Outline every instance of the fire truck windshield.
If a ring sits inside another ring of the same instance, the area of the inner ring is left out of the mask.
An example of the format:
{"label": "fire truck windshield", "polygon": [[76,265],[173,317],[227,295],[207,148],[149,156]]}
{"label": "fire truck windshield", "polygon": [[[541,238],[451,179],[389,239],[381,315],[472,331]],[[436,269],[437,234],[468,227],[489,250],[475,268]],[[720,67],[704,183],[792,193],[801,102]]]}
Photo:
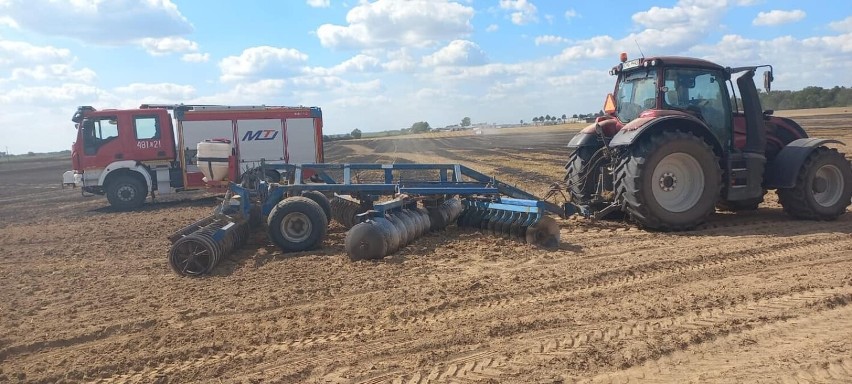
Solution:
{"label": "fire truck windshield", "polygon": [[656,90],[658,89],[656,76],[656,72],[653,68],[649,70],[639,70],[623,74],[617,88],[616,101],[616,115],[620,121],[626,123],[638,117],[643,110],[654,108],[656,104]]}

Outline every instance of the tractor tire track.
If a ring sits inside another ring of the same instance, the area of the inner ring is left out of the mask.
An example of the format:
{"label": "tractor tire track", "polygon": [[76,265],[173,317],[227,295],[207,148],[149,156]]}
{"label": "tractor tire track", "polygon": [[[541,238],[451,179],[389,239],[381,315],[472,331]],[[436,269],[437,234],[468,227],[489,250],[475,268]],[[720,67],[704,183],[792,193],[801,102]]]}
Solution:
{"label": "tractor tire track", "polygon": [[[852,358],[839,356],[829,351],[822,351],[825,345],[852,338],[852,308],[847,297],[836,296],[823,302],[825,309],[794,318],[773,322],[737,333],[732,333],[698,346],[693,346],[621,371],[609,372],[579,382],[594,383],[625,382],[635,379],[652,378],[659,381],[676,382],[738,382],[776,379],[781,382],[803,383],[852,382]],[[789,356],[784,347],[791,342],[801,343],[806,346],[807,355]],[[732,361],[726,351],[744,345],[764,348],[745,351],[737,360]]]}
{"label": "tractor tire track", "polygon": [[[793,294],[741,304],[726,308],[703,311],[699,313],[648,321],[640,321],[628,326],[616,325],[591,328],[565,335],[551,335],[538,337],[521,345],[505,349],[516,351],[512,357],[504,355],[500,365],[493,364],[495,352],[490,350],[478,351],[469,357],[453,359],[429,369],[410,374],[391,372],[381,376],[355,381],[359,383],[399,382],[423,384],[459,379],[474,379],[468,370],[459,370],[457,366],[490,366],[489,378],[496,379],[508,373],[515,373],[533,369],[542,361],[561,355],[574,357],[582,350],[620,342],[627,339],[646,339],[655,334],[677,334],[690,346],[699,345],[720,335],[735,334],[758,327],[770,325],[789,318],[792,311],[811,313],[822,311],[832,306],[846,306],[852,302],[852,286],[834,288]],[[663,355],[667,355],[679,349],[683,349],[684,345],[663,346]]]}
{"label": "tractor tire track", "polygon": [[[395,329],[417,327],[432,324],[447,324],[451,319],[462,318],[472,313],[480,316],[504,309],[533,304],[547,306],[565,301],[570,297],[645,283],[680,274],[688,273],[701,277],[707,269],[730,267],[734,264],[760,260],[765,268],[770,261],[783,262],[792,258],[799,260],[804,254],[819,259],[824,250],[836,248],[839,243],[852,244],[852,239],[833,238],[833,240],[815,239],[792,247],[788,244],[781,244],[744,254],[740,251],[727,252],[711,259],[700,257],[684,261],[677,261],[666,264],[654,263],[645,266],[635,265],[618,272],[608,271],[589,278],[587,283],[559,283],[512,295],[500,294],[468,298],[402,315],[392,324],[373,324],[365,326],[357,326],[348,330],[312,337],[288,340],[278,344],[268,344],[243,354],[242,358],[274,355],[279,353],[310,349],[322,345],[332,344],[362,336],[375,335],[372,343],[361,347],[370,354],[375,354],[388,346],[387,342]],[[180,361],[155,370],[156,374],[167,374],[219,364],[239,356],[233,353],[226,353],[193,360]],[[284,370],[312,364],[300,360],[283,364]],[[123,378],[132,381],[148,376],[150,372],[144,372],[137,376]],[[635,273],[635,269],[646,270],[641,273]]]}

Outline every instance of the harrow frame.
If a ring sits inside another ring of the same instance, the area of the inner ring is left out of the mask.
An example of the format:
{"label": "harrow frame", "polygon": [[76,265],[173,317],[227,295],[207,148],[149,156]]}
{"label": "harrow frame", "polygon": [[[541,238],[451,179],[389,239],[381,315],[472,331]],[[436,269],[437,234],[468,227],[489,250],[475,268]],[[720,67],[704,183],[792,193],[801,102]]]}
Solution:
{"label": "harrow frame", "polygon": [[[284,184],[259,180],[250,187],[232,182],[222,204],[213,215],[181,229],[168,238],[176,245],[184,237],[193,235],[193,228],[209,226],[211,221],[267,222],[267,235],[284,251],[298,251],[316,248],[325,236],[325,227],[332,218],[350,228],[346,238],[346,248],[352,260],[380,258],[392,253],[429,231],[438,231],[453,223],[496,235],[548,247],[558,246],[558,226],[547,214],[566,215],[566,208],[539,199],[530,193],[460,164],[438,164],[322,163],[318,164],[261,164],[260,173],[264,175],[267,168],[281,171],[285,180]],[[278,211],[286,201],[294,204],[293,197],[308,196],[312,193],[311,199],[300,198],[300,206],[293,215],[302,220],[317,216],[323,206],[346,207],[346,215],[356,215],[342,220],[334,210],[322,220],[310,223],[309,228],[323,227],[319,241],[309,244],[281,244],[279,231],[297,233],[278,228],[293,220],[282,220]],[[362,182],[357,175],[364,171],[380,171],[381,181]],[[202,273],[186,274],[173,267],[176,273],[195,276]],[[310,181],[303,181],[303,175],[313,175]],[[174,245],[169,260],[176,258]],[[330,205],[328,195],[336,196]],[[219,231],[227,231],[230,227],[224,227]],[[215,238],[224,238],[222,232]]]}

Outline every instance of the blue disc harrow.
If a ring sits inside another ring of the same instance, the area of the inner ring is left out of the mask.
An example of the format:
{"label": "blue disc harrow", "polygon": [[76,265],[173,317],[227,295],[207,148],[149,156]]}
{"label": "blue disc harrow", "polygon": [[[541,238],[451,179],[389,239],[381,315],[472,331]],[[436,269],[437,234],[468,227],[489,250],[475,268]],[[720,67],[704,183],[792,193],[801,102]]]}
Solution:
{"label": "blue disc harrow", "polygon": [[379,259],[396,252],[427,233],[441,231],[451,225],[542,247],[557,247],[559,243],[559,226],[548,214],[565,215],[565,208],[542,200],[527,192],[459,164],[367,164],[306,164],[262,165],[260,173],[266,174],[265,169],[276,169],[282,176],[281,180],[260,180],[252,183],[232,184],[222,204],[214,214],[179,230],[169,237],[173,244],[169,254],[169,262],[176,273],[188,276],[199,276],[210,272],[220,260],[246,241],[250,227],[264,222],[268,238],[284,252],[300,252],[315,249],[321,245],[330,222],[334,221],[348,229],[345,239],[345,249],[352,260]]}

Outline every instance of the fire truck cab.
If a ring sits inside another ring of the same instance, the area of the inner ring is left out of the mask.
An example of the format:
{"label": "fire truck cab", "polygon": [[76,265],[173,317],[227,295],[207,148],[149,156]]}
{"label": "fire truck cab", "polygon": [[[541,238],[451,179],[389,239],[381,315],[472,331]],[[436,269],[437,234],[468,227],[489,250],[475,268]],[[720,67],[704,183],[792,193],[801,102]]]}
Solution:
{"label": "fire truck cab", "polygon": [[[144,105],[137,109],[118,110],[112,109],[97,110],[89,106],[80,106],[72,118],[77,130],[77,138],[72,147],[72,170],[63,174],[63,183],[81,187],[84,192],[106,196],[114,208],[125,210],[136,208],[144,203],[146,197],[208,187],[220,187],[237,180],[247,171],[257,169],[263,161],[269,164],[292,163],[323,163],[322,114],[318,107],[226,106],[182,105]],[[201,168],[214,162],[228,165],[227,175],[223,179],[213,180],[205,178]],[[224,154],[214,158],[198,157],[199,143],[212,143],[225,147]],[[265,171],[267,179],[278,181],[282,175],[271,169]]]}

